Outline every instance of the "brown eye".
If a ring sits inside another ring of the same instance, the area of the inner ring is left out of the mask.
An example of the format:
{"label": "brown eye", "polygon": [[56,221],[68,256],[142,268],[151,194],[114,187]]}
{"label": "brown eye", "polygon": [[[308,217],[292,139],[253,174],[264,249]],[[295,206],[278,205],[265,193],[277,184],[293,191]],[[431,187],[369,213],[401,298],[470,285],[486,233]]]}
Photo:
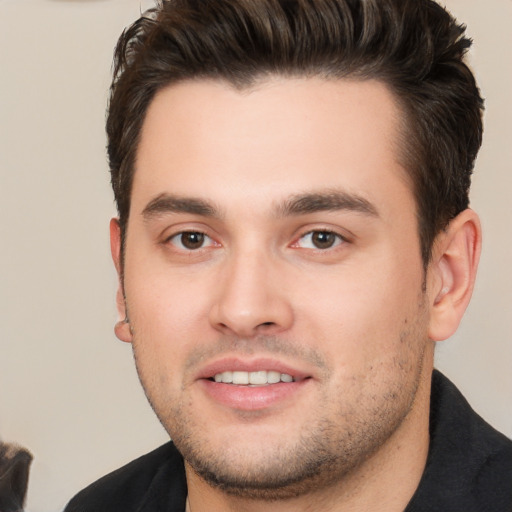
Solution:
{"label": "brown eye", "polygon": [[198,249],[203,245],[205,237],[203,233],[195,232],[187,232],[181,234],[181,242],[184,247],[188,249]]}
{"label": "brown eye", "polygon": [[318,249],[323,250],[332,248],[339,245],[344,241],[342,237],[338,234],[334,232],[328,231],[323,231],[319,230],[317,231],[312,231],[307,233],[300,238],[297,244],[299,247],[309,249]]}
{"label": "brown eye", "polygon": [[210,245],[207,243],[212,241],[203,233],[202,232],[190,232],[182,232],[175,235],[171,237],[169,241],[180,249],[189,250],[196,250],[202,248],[206,245]]}
{"label": "brown eye", "polygon": [[320,249],[326,249],[331,247],[335,244],[336,240],[336,235],[331,232],[325,232],[320,231],[312,233],[312,242],[314,246]]}

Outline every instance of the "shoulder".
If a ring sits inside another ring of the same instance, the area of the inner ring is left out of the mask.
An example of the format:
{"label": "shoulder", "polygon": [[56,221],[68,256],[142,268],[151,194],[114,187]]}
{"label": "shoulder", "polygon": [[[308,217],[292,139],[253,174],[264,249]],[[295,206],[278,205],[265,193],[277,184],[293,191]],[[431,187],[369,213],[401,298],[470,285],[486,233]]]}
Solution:
{"label": "shoulder", "polygon": [[[76,495],[67,505],[64,512],[113,512],[117,511],[128,512],[136,511],[168,509],[171,501],[178,504],[177,511],[186,498],[186,482],[182,457],[172,443],[170,442],[116,470],[93,483]],[[158,503],[165,504],[165,508],[159,508]]]}
{"label": "shoulder", "polygon": [[430,427],[433,449],[448,449],[448,453],[463,454],[481,469],[498,462],[503,461],[508,469],[512,472],[512,441],[503,434],[497,431],[475,412],[455,385],[439,372],[435,371],[433,376],[431,414]]}
{"label": "shoulder", "polygon": [[470,512],[481,512],[491,510],[495,512],[512,512],[512,441],[492,427],[473,410],[460,392],[448,379],[438,372],[434,372],[432,384],[430,426],[430,450],[425,471],[416,493],[408,507],[406,512],[418,512],[438,510],[448,510]]}

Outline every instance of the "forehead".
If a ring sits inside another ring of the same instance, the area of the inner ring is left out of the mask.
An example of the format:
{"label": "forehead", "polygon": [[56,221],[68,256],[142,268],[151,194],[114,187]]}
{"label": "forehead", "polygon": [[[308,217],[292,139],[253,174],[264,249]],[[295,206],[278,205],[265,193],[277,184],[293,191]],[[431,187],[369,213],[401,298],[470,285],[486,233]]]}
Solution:
{"label": "forehead", "polygon": [[395,98],[384,84],[374,81],[272,78],[242,91],[220,81],[187,81],[167,87],[158,93],[150,105],[143,125],[134,176],[132,206],[140,211],[148,201],[162,193],[202,197],[207,194],[220,204],[248,201],[257,194],[261,206],[280,195],[295,194],[323,188],[343,188],[359,194],[364,193],[371,200],[374,194],[393,194],[396,184],[405,185],[406,175],[400,164],[398,143],[401,114]]}

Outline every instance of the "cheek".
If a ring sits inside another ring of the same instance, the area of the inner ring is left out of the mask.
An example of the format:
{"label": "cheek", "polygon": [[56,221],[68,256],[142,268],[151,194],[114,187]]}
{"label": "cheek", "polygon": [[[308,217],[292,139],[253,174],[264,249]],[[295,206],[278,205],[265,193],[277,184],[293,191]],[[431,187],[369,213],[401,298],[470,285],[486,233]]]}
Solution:
{"label": "cheek", "polygon": [[136,324],[142,324],[151,331],[164,330],[175,336],[183,336],[190,330],[198,327],[198,318],[204,318],[208,310],[208,287],[204,274],[200,276],[191,272],[173,272],[165,268],[159,270],[157,265],[153,265],[151,269],[145,271],[139,266],[137,270],[127,274],[125,286],[128,305],[130,309],[130,316]]}
{"label": "cheek", "polygon": [[[331,357],[347,368],[365,367],[381,360],[391,359],[404,350],[402,343],[403,334],[409,330],[416,322],[420,313],[422,298],[421,290],[422,280],[422,271],[420,266],[405,266],[395,257],[386,258],[382,257],[371,264],[349,266],[331,270],[324,278],[317,276],[304,284],[304,288],[309,289],[309,293],[302,295],[296,307],[298,320],[309,324],[310,338]],[[307,329],[303,325],[299,330]]]}
{"label": "cheek", "polygon": [[125,287],[130,320],[134,333],[133,349],[137,362],[137,368],[147,390],[178,388],[182,383],[182,369],[191,347],[206,339],[208,333],[205,320],[208,316],[207,294],[204,289],[199,289],[200,284],[180,276],[172,278],[164,273],[139,273],[128,274]]}

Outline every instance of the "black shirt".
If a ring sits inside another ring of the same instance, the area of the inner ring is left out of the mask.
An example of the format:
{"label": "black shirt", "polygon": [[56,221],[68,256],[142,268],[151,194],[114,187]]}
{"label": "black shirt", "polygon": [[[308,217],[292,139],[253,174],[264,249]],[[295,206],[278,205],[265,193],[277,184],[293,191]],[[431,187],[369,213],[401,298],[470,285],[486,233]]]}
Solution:
{"label": "black shirt", "polygon": [[[432,384],[430,422],[430,446],[426,467],[418,488],[404,512],[512,512],[512,442],[494,429],[475,413],[455,386],[439,372],[434,370]],[[187,490],[183,459],[173,444],[170,442],[95,482],[72,499],[64,512],[184,512]]]}

